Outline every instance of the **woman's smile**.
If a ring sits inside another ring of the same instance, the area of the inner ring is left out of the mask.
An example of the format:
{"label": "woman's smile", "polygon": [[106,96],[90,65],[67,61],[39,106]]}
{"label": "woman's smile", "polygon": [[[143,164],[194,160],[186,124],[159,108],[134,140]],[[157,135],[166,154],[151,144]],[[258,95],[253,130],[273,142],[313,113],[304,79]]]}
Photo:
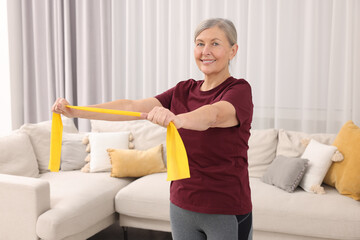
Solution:
{"label": "woman's smile", "polygon": [[204,65],[208,65],[211,64],[217,60],[207,59],[201,59],[201,60]]}

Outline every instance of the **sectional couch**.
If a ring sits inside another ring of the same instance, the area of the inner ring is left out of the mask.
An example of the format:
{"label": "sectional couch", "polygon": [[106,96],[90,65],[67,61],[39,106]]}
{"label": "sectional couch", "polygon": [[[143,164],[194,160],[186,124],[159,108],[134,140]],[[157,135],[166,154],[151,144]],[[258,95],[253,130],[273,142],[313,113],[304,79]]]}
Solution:
{"label": "sectional couch", "polygon": [[[63,150],[69,150],[62,154],[62,169],[59,173],[46,171],[49,153],[50,121],[36,124],[26,124],[9,135],[0,137],[0,150],[2,155],[0,159],[0,239],[44,239],[48,240],[67,239],[86,239],[113,224],[119,224],[123,227],[131,227],[171,232],[169,217],[169,191],[170,183],[166,181],[166,173],[161,172],[134,178],[130,177],[118,178],[110,177],[109,171],[99,172],[84,172],[84,158],[87,154],[81,140],[86,133],[79,133],[71,120],[64,118],[64,139],[68,140],[66,145],[63,141]],[[325,144],[332,144],[337,134],[310,134],[273,129],[252,130],[249,142],[249,171],[253,205],[254,240],[268,239],[360,239],[360,202],[339,193],[335,188],[323,184],[325,194],[308,193],[298,186],[293,192],[288,192],[275,185],[265,183],[262,177],[277,156],[298,157],[306,150],[303,139],[314,139]],[[91,121],[92,132],[131,132],[133,137],[132,143],[136,150],[145,150],[160,144],[165,146],[166,129],[143,120],[136,121],[116,122]],[[164,159],[166,159],[166,148],[164,148]],[[91,150],[97,146],[91,146]]]}

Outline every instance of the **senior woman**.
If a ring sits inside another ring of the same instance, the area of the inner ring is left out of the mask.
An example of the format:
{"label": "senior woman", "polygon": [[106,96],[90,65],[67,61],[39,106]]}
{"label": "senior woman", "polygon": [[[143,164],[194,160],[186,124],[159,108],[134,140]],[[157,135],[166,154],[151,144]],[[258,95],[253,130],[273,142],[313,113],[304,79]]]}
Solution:
{"label": "senior woman", "polygon": [[[195,32],[194,41],[195,41],[194,56],[198,67],[204,75],[204,80],[195,80],[191,79],[179,82],[176,86],[154,97],[138,100],[127,100],[123,99],[92,106],[96,107],[142,112],[142,117],[154,123],[166,127],[171,121],[176,126],[182,138],[188,155],[191,178],[173,181],[170,188],[170,216],[173,240],[222,240],[252,239],[252,211],[251,194],[249,184],[247,154],[253,110],[251,88],[248,82],[243,79],[236,79],[229,74],[229,63],[235,56],[238,50],[236,29],[232,22],[226,19],[217,18],[206,20],[200,23]],[[68,117],[78,117],[91,119],[112,120],[128,120],[132,118],[122,116],[88,112],[67,108],[68,102],[62,98],[58,98],[52,107],[52,111],[63,114]]]}

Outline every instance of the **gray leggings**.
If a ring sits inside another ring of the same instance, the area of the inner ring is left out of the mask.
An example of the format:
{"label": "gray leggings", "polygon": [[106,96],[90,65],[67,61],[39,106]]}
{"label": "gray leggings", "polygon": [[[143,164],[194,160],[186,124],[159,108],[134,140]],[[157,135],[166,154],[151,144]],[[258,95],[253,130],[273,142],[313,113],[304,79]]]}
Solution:
{"label": "gray leggings", "polygon": [[199,213],[183,209],[171,203],[170,204],[170,216],[173,240],[245,240],[252,240],[252,213],[244,215],[232,215],[210,214]]}

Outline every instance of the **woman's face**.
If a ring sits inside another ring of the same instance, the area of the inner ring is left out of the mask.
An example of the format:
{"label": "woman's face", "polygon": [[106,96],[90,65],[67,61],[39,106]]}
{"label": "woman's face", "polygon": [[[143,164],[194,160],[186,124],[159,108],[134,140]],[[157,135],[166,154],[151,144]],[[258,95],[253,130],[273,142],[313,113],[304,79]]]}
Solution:
{"label": "woman's face", "polygon": [[231,46],[224,32],[219,28],[215,26],[215,27],[210,28],[203,31],[198,35],[195,41],[194,56],[197,64],[199,68],[205,75],[210,76],[215,76],[219,74],[229,74],[228,65],[230,60],[235,56],[237,49],[237,43]]}

